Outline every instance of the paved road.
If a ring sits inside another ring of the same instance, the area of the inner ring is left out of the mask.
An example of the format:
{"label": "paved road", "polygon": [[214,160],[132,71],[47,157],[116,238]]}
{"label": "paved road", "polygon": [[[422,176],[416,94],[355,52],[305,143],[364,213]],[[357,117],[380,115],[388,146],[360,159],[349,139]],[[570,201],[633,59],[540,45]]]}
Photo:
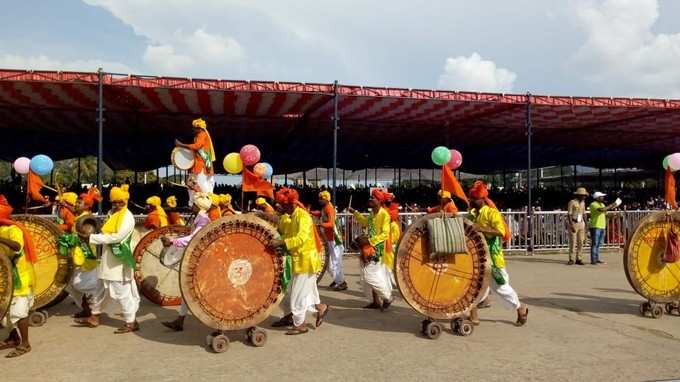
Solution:
{"label": "paved road", "polygon": [[530,318],[527,327],[514,328],[515,313],[502,309],[499,301],[492,299],[493,307],[482,311],[482,324],[471,337],[464,338],[445,333],[436,341],[423,338],[418,334],[421,318],[400,299],[388,313],[361,310],[364,303],[359,289],[356,259],[347,260],[350,290],[344,294],[321,289],[322,299],[334,307],[329,322],[316,331],[302,336],[288,337],[281,331],[269,330],[269,341],[263,349],[244,344],[241,333],[230,334],[232,342],[228,353],[214,354],[206,351],[203,345],[208,329],[190,317],[184,333],[169,333],[159,324],[159,320],[173,318],[176,310],[156,307],[145,301],[140,310],[141,332],[120,336],[111,334],[119,324],[118,317],[108,319],[97,329],[73,328],[69,316],[76,308],[65,302],[51,310],[53,315],[45,326],[31,330],[33,352],[17,360],[0,360],[4,381],[136,381],[224,380],[237,381],[354,381],[358,380],[389,381],[404,380],[423,381],[481,380],[516,381],[532,380],[571,381],[609,380],[637,381],[680,377],[680,317],[665,316],[659,320],[641,317],[637,307],[643,299],[632,291],[623,274],[620,254],[606,254],[604,266],[566,267],[563,256],[511,257],[508,263],[512,283],[530,308]]}

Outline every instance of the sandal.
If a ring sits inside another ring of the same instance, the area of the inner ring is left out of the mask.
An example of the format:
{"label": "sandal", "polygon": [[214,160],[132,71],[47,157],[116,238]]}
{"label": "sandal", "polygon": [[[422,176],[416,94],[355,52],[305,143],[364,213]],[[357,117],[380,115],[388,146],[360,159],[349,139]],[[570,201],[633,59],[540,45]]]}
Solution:
{"label": "sandal", "polygon": [[88,316],[87,318],[77,319],[79,318],[74,319],[74,322],[79,325],[83,327],[95,328],[99,326],[100,325],[99,322],[95,323],[91,321],[90,320]]}
{"label": "sandal", "polygon": [[114,334],[124,334],[138,331],[140,328],[138,322],[134,322],[132,325],[128,324],[126,324],[115,331]]}
{"label": "sandal", "polygon": [[326,304],[326,308],[323,312],[323,313],[318,312],[317,314],[316,325],[317,328],[321,326],[323,324],[324,320],[328,313],[330,309],[331,308],[327,305]]}
{"label": "sandal", "polygon": [[25,345],[27,346],[18,346],[12,351],[5,356],[5,358],[15,358],[23,355],[31,351],[31,346],[29,345]]}
{"label": "sandal", "polygon": [[298,335],[307,333],[309,330],[309,329],[303,326],[299,327],[294,327],[286,332],[285,334],[288,335]]}
{"label": "sandal", "polygon": [[526,324],[528,320],[529,309],[527,306],[525,313],[523,314],[518,314],[518,318],[516,323],[515,325],[519,327],[520,327]]}

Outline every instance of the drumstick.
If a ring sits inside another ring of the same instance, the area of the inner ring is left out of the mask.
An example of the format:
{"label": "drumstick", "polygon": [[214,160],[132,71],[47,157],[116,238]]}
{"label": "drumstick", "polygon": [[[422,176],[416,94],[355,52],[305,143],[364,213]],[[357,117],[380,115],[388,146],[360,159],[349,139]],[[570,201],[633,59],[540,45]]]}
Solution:
{"label": "drumstick", "polygon": [[139,209],[145,210],[145,207],[141,206],[130,200],[129,203],[133,205],[133,207],[135,207]]}
{"label": "drumstick", "polygon": [[186,188],[188,189],[189,187],[187,185],[183,184],[181,184],[170,181],[169,183],[174,186]]}
{"label": "drumstick", "polygon": [[49,190],[58,193],[56,194],[61,194],[61,192],[56,189],[46,185],[43,185],[43,188],[45,188]]}
{"label": "drumstick", "polygon": [[348,205],[347,210],[349,210],[351,208],[352,200],[353,195],[351,193],[350,196]]}

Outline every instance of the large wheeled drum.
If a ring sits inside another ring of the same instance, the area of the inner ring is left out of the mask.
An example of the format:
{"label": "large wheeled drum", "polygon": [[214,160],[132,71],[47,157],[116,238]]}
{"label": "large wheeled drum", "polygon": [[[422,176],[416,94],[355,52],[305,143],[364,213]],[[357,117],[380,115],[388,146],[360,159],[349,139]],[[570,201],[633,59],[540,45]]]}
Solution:
{"label": "large wheeled drum", "polygon": [[70,257],[59,256],[58,240],[62,233],[56,224],[46,219],[37,216],[27,215],[16,215],[11,218],[21,224],[28,230],[35,248],[38,259],[33,265],[35,274],[34,299],[33,310],[45,309],[55,305],[62,301],[67,295],[64,289],[71,280],[71,272]]}
{"label": "large wheeled drum", "polygon": [[161,261],[161,256],[164,248],[161,240],[163,236],[173,239],[189,235],[192,228],[185,226],[167,226],[152,231],[143,236],[134,249],[135,267],[134,277],[139,289],[144,296],[157,305],[166,306],[173,306],[180,305],[182,298],[179,283],[180,262],[170,265],[164,265]]}
{"label": "large wheeled drum", "polygon": [[0,245],[0,322],[2,322],[9,310],[13,293],[13,280],[12,263],[8,256],[9,250],[7,247]]}
{"label": "large wheeled drum", "polygon": [[623,259],[626,277],[635,291],[647,300],[640,307],[642,314],[650,313],[653,318],[660,318],[663,314],[664,304],[670,304],[680,302],[680,262],[672,263],[667,263],[663,261],[668,233],[672,226],[675,231],[680,231],[680,213],[667,211],[653,213],[641,220],[634,232],[626,243]]}
{"label": "large wheeled drum", "polygon": [[442,329],[434,320],[452,320],[452,327],[461,328],[458,333],[462,335],[469,335],[469,322],[460,321],[472,306],[476,305],[488,286],[490,271],[489,253],[485,238],[473,228],[473,224],[465,220],[465,236],[467,249],[466,253],[447,255],[430,260],[428,241],[427,220],[443,216],[440,214],[431,214],[423,217],[410,226],[403,236],[397,253],[395,274],[398,287],[405,301],[414,309],[427,318],[423,323],[421,332],[430,338],[437,338]]}
{"label": "large wheeled drum", "polygon": [[226,351],[228,344],[224,331],[248,329],[249,340],[256,346],[263,346],[262,330],[255,326],[265,320],[282,299],[281,277],[283,270],[283,259],[275,252],[267,248],[268,243],[279,235],[276,230],[268,223],[252,214],[244,214],[224,217],[207,225],[194,236],[185,251],[180,270],[180,288],[186,304],[197,319],[207,326],[218,331],[207,339],[211,348],[216,352]]}

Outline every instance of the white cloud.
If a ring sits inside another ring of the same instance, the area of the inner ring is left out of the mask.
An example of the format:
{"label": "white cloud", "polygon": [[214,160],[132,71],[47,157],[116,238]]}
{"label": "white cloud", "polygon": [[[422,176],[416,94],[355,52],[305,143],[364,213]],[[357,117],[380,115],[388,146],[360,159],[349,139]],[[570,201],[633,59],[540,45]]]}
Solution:
{"label": "white cloud", "polygon": [[445,89],[486,92],[510,92],[517,77],[516,73],[504,68],[500,68],[492,61],[483,59],[478,53],[474,52],[469,57],[461,56],[453,58],[447,58],[444,68],[444,72],[439,76],[438,85],[440,89]]}
{"label": "white cloud", "polygon": [[570,64],[572,69],[584,73],[587,80],[594,86],[604,86],[614,91],[632,96],[645,96],[667,98],[680,97],[680,33],[668,34],[661,33],[655,34],[653,28],[659,17],[659,4],[657,0],[607,0],[603,2],[581,1],[575,3],[574,12],[578,24],[586,34],[586,40],[572,57]]}
{"label": "white cloud", "polygon": [[92,59],[68,61],[62,61],[43,55],[27,56],[5,53],[7,54],[0,54],[0,67],[8,69],[45,70],[74,71],[79,71],[94,72],[101,66],[105,71],[110,72],[123,73],[127,74],[137,72],[132,68],[122,63]]}

